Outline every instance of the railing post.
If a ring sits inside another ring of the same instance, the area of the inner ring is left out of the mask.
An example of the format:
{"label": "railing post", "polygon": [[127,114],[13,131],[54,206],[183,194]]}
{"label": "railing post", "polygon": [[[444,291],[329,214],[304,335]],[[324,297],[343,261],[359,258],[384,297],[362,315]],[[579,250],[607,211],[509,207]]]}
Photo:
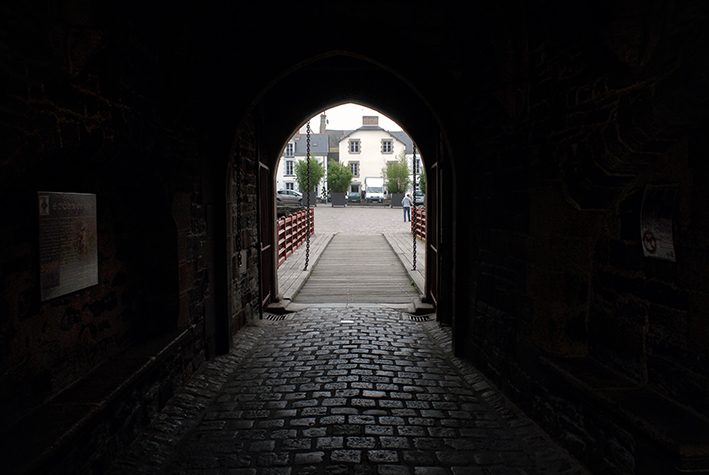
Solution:
{"label": "railing post", "polygon": [[285,247],[286,242],[285,223],[285,216],[277,220],[277,235],[278,253],[277,268],[285,261],[286,245]]}
{"label": "railing post", "polygon": [[426,227],[426,214],[425,209],[419,209],[413,208],[412,210],[411,231],[412,235],[416,236],[426,242],[426,235],[425,231]]}
{"label": "railing post", "polygon": [[312,207],[308,209],[300,211],[281,218],[277,220],[278,238],[278,268],[308,237],[308,224],[310,224],[310,236],[314,235],[314,211]]}
{"label": "railing post", "polygon": [[292,241],[293,223],[293,219],[291,214],[286,219],[286,258],[290,255],[293,243]]}
{"label": "railing post", "polygon": [[298,247],[301,245],[304,239],[304,215],[306,211],[302,210],[297,213],[297,240],[296,240]]}

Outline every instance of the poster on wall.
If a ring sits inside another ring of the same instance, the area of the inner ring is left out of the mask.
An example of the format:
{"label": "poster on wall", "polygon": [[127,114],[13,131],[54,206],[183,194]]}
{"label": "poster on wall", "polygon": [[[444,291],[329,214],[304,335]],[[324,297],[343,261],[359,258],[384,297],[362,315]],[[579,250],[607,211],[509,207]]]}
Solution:
{"label": "poster on wall", "polygon": [[677,189],[677,185],[646,185],[641,212],[641,222],[640,230],[644,256],[676,262],[673,240],[673,215],[674,205]]}
{"label": "poster on wall", "polygon": [[38,192],[39,227],[40,280],[41,302],[98,284],[98,270],[96,200],[96,194]]}

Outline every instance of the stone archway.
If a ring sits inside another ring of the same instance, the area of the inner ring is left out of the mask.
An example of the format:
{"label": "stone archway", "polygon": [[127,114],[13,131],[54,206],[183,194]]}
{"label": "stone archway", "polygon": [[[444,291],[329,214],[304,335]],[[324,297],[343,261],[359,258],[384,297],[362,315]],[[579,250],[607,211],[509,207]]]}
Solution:
{"label": "stone archway", "polygon": [[[254,133],[257,155],[254,160],[273,172],[279,159],[282,146],[295,131],[294,124],[300,124],[320,111],[341,103],[354,102],[374,108],[396,121],[407,131],[427,159],[425,163],[426,173],[435,179],[430,190],[437,196],[430,200],[431,206],[428,212],[428,234],[434,239],[428,243],[427,273],[425,295],[433,302],[439,302],[439,288],[452,288],[453,275],[450,254],[452,243],[438,240],[452,238],[452,232],[442,233],[441,228],[452,228],[452,213],[439,213],[441,206],[452,207],[455,200],[451,193],[445,200],[438,196],[442,188],[453,189],[452,168],[446,137],[426,101],[400,76],[379,63],[344,52],[332,52],[303,63],[275,82],[256,100],[252,109],[255,127]],[[269,269],[260,268],[261,303],[276,293],[275,260],[261,259],[261,265],[269,265]],[[272,193],[264,180],[260,180],[258,206],[274,207]],[[272,230],[260,229],[258,249],[274,249],[275,236]],[[451,324],[450,300],[440,306],[439,319]],[[441,276],[441,269],[447,269],[447,275]],[[447,259],[448,263],[441,266],[440,262]]]}

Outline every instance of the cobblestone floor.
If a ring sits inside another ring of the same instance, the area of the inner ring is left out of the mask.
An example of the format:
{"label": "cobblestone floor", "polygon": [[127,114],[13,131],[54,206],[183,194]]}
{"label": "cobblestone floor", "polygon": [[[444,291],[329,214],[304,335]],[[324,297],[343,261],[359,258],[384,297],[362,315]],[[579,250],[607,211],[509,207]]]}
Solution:
{"label": "cobblestone floor", "polygon": [[315,306],[275,320],[265,320],[238,333],[234,351],[205,365],[178,395],[171,400],[154,425],[144,432],[108,474],[284,475],[424,475],[583,474],[587,473],[509,402],[473,368],[450,355],[450,332],[431,321],[412,321],[411,315],[383,306]]}

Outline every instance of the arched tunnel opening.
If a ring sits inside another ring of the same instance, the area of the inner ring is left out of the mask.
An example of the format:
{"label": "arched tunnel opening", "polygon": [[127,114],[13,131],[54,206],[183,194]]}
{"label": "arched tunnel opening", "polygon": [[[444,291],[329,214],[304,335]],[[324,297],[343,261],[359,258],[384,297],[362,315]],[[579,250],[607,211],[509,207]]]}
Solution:
{"label": "arched tunnel opening", "polygon": [[[448,297],[452,291],[452,271],[454,264],[450,259],[442,263],[441,250],[453,248],[451,242],[442,244],[437,242],[441,227],[451,228],[450,221],[454,207],[452,198],[438,198],[438,192],[444,181],[452,179],[452,173],[443,172],[451,167],[445,138],[435,117],[424,101],[405,81],[372,60],[341,52],[332,52],[304,62],[264,90],[253,107],[248,124],[241,123],[240,130],[250,129],[252,143],[247,153],[239,153],[244,143],[243,132],[237,132],[237,139],[232,146],[230,168],[235,163],[250,163],[258,179],[255,185],[259,209],[257,219],[259,226],[258,236],[242,237],[236,243],[232,235],[227,237],[228,256],[225,262],[232,262],[229,272],[232,289],[223,291],[229,302],[239,301],[232,295],[240,295],[245,286],[237,284],[233,262],[244,261],[248,256],[239,256],[250,239],[252,250],[251,259],[259,263],[259,296],[262,309],[278,297],[277,278],[277,252],[276,231],[267,223],[275,223],[276,213],[273,203],[276,193],[275,174],[284,145],[294,134],[297,128],[292,124],[303,124],[321,111],[345,102],[354,102],[383,111],[410,134],[419,148],[419,155],[426,157],[429,194],[426,250],[420,258],[426,259],[423,296],[438,309],[438,319],[447,324],[453,324],[450,300],[437,298],[440,288]],[[230,335],[246,321],[243,316],[238,322],[222,323],[221,336]],[[228,184],[227,196],[233,197],[234,190],[241,186],[241,180],[232,179]],[[234,216],[233,205],[240,209],[242,205],[232,198],[232,211],[226,215]],[[236,304],[231,307],[244,309],[242,305]],[[242,213],[240,227],[245,222]],[[243,171],[237,171],[240,177],[244,176]],[[445,275],[441,283],[438,275]],[[236,229],[233,223],[227,229]],[[219,348],[228,348],[225,342]],[[441,274],[441,268],[448,270]]]}
{"label": "arched tunnel opening", "polygon": [[[426,224],[424,159],[413,140],[401,127],[377,111],[350,103],[323,111],[301,126],[283,147],[278,165],[274,169],[277,217],[276,242],[277,281],[274,301],[268,305],[269,311],[284,311],[289,304],[354,302],[408,305],[413,313],[434,313],[433,305],[424,306],[422,300],[431,301],[426,295]],[[308,223],[303,217],[309,204],[312,217],[311,239],[307,239]],[[307,196],[307,172],[315,183]],[[435,221],[435,211],[427,217]]]}

